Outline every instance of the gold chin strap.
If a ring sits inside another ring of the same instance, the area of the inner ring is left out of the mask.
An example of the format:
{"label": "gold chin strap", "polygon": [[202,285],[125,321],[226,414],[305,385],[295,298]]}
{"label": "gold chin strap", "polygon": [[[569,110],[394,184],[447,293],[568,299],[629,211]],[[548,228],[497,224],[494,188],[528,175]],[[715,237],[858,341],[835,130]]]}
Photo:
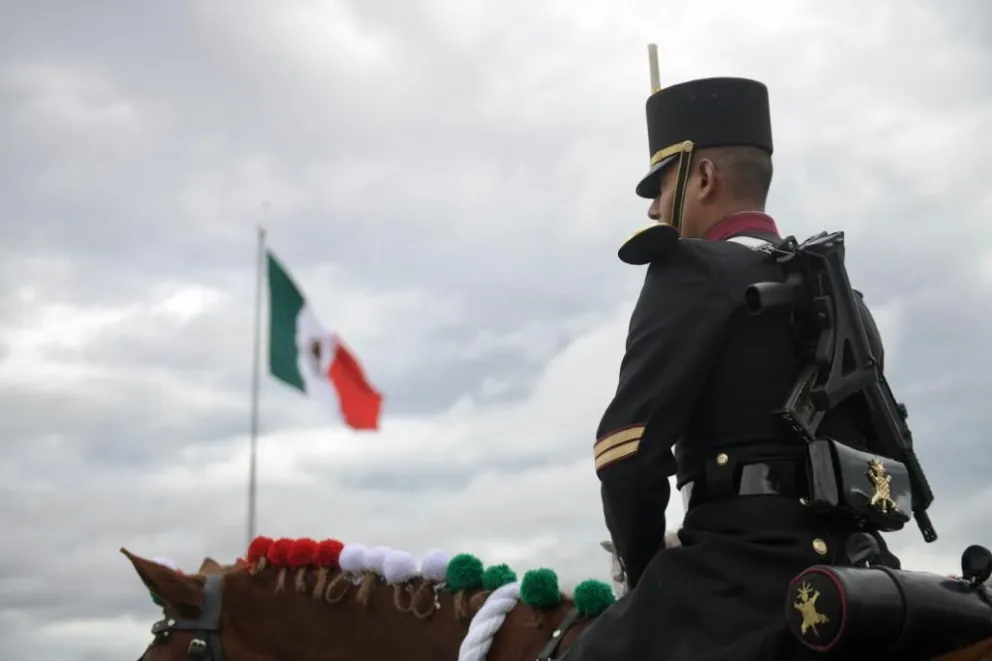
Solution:
{"label": "gold chin strap", "polygon": [[687,140],[660,150],[652,156],[649,165],[653,166],[672,156],[678,155],[676,187],[669,221],[665,223],[656,223],[640,230],[630,237],[621,247],[618,254],[621,260],[628,264],[639,265],[647,264],[662,256],[671,248],[681,235],[684,200],[688,181],[694,147],[694,143]]}
{"label": "gold chin strap", "polygon": [[650,167],[678,153],[679,159],[677,165],[677,175],[669,223],[681,236],[682,230],[682,218],[686,188],[688,181],[694,147],[693,141],[687,140],[664,148],[655,153],[650,160]]}

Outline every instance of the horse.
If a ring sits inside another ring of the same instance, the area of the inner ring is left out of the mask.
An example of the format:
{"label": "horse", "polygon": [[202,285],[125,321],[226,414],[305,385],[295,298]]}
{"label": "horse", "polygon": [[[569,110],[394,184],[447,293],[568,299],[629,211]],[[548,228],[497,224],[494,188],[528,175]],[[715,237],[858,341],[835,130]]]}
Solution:
{"label": "horse", "polygon": [[402,657],[408,661],[517,661],[522,659],[550,661],[566,648],[612,600],[612,590],[604,583],[588,580],[576,588],[580,603],[560,593],[554,573],[544,568],[526,573],[520,582],[505,564],[485,569],[476,557],[464,554],[449,559],[438,551],[428,555],[419,569],[411,554],[382,547],[367,549],[325,541],[323,556],[314,540],[270,540],[264,552],[256,550],[234,565],[223,566],[207,558],[195,576],[120,549],[164,611],[164,619],[152,628],[154,639],[140,661],[257,661],[334,659],[344,661]]}
{"label": "horse", "polygon": [[[154,640],[138,661],[275,661],[283,659],[353,661],[401,657],[409,661],[551,661],[559,657],[613,600],[613,590],[603,582],[584,581],[569,598],[560,592],[555,574],[547,569],[531,570],[519,581],[505,564],[484,569],[478,558],[464,554],[450,558],[438,552],[429,552],[420,568],[410,554],[383,547],[345,546],[336,541],[255,539],[246,557],[228,566],[206,558],[195,576],[120,549],[163,609],[164,619],[152,626]],[[992,661],[992,638],[937,657],[932,661]],[[615,553],[607,542],[602,548]]]}

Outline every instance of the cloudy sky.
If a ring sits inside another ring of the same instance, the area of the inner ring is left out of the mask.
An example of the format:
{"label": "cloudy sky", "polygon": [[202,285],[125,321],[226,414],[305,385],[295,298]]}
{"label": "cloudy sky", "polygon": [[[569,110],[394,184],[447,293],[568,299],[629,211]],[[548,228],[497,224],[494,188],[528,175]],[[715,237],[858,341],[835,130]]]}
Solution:
{"label": "cloudy sky", "polygon": [[[627,321],[644,272],[615,258],[620,241],[645,221],[646,203],[632,193],[648,158],[643,113],[648,81],[645,44],[659,42],[663,83],[710,75],[744,75],[770,85],[776,145],[776,176],[769,209],[789,234],[841,228],[850,236],[849,269],[878,316],[886,338],[890,379],[909,407],[919,449],[938,499],[932,514],[942,539],[926,547],[913,526],[891,540],[909,566],[951,572],[967,542],[991,543],[988,432],[992,358],[984,346],[992,287],[992,140],[992,15],[986,2],[800,1],[689,3],[587,0],[392,0],[4,1],[0,14],[0,451],[0,657],[72,661],[137,657],[157,612],[118,548],[173,558],[192,571],[206,554],[229,561],[244,549],[255,234],[259,222],[325,322],[341,332],[388,398],[379,435],[349,433],[335,417],[270,379],[263,381],[259,528],[269,536],[332,536],[351,542],[475,552],[488,561],[557,568],[566,582],[609,575],[591,447],[597,421],[615,386]],[[668,510],[677,524],[681,501]]]}

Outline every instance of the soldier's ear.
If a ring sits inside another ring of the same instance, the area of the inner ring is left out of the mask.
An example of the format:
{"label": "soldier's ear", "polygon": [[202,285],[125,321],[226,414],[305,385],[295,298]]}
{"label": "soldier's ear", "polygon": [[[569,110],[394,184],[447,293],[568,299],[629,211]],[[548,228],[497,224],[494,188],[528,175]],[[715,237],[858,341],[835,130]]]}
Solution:
{"label": "soldier's ear", "polygon": [[716,168],[712,160],[705,158],[699,158],[695,165],[695,170],[697,181],[696,189],[699,201],[703,203],[711,201],[716,198],[717,186]]}
{"label": "soldier's ear", "polygon": [[141,580],[150,592],[161,601],[181,611],[197,611],[202,607],[203,595],[203,579],[182,574],[164,565],[134,555],[121,547],[121,552],[128,558]]}

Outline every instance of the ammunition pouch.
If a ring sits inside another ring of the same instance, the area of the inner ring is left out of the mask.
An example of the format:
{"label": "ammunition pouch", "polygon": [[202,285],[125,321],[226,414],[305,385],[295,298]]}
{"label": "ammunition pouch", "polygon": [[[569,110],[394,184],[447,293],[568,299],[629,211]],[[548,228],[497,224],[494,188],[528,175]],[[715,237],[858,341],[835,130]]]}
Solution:
{"label": "ammunition pouch", "polygon": [[861,451],[827,438],[821,438],[807,444],[809,495],[808,504],[813,511],[842,513],[871,529],[887,532],[900,530],[910,521],[913,504],[910,477],[906,466],[900,462]]}
{"label": "ammunition pouch", "polygon": [[992,602],[987,587],[960,579],[953,579],[933,574],[876,567],[835,567],[819,565],[805,570],[791,582],[785,608],[789,630],[807,647],[818,652],[832,652],[844,658],[899,658],[908,661],[930,659],[945,653],[965,648],[992,636]]}

